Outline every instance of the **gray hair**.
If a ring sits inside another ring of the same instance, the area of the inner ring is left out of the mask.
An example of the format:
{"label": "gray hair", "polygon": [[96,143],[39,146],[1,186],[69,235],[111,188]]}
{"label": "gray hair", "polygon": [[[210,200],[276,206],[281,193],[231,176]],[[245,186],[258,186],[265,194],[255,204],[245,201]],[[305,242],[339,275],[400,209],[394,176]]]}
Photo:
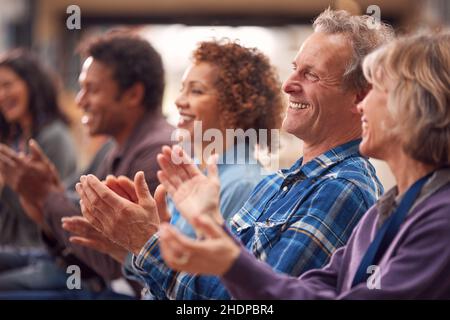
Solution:
{"label": "gray hair", "polygon": [[313,24],[313,28],[315,32],[322,32],[330,34],[341,34],[347,37],[350,41],[352,45],[353,53],[352,59],[347,66],[343,76],[343,87],[346,89],[352,89],[361,90],[366,89],[369,85],[363,74],[361,65],[365,56],[378,47],[393,39],[394,35],[393,28],[389,25],[381,22],[374,28],[371,16],[366,15],[358,16],[353,16],[346,11],[342,10],[337,11],[328,8],[319,15],[315,20]]}

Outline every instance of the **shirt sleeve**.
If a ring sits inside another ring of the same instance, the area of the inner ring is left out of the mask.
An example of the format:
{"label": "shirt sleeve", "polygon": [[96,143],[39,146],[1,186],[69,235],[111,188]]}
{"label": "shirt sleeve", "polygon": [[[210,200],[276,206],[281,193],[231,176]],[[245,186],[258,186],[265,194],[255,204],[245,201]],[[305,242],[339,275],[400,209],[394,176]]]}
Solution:
{"label": "shirt sleeve", "polygon": [[329,264],[323,269],[312,270],[305,274],[307,279],[303,280],[284,274],[277,273],[267,264],[257,259],[242,246],[241,254],[228,272],[223,276],[222,280],[232,296],[237,299],[271,300],[276,299],[294,300],[299,299],[330,299],[336,296],[336,290],[338,278],[338,273],[342,263],[345,247],[338,249],[334,254]]}
{"label": "shirt sleeve", "polygon": [[177,272],[169,268],[164,262],[160,253],[159,246],[159,237],[156,233],[147,243],[143,248],[138,256],[133,256],[132,265],[132,273],[140,278],[155,299],[162,300],[166,299],[181,300],[194,300],[217,299],[230,299],[230,296],[218,277],[212,276],[197,276],[182,272]]}

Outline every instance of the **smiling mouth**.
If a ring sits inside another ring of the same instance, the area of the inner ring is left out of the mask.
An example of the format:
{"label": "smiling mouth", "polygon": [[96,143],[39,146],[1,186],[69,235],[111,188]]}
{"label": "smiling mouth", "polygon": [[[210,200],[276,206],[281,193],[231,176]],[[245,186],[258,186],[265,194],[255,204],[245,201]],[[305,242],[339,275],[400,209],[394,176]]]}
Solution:
{"label": "smiling mouth", "polygon": [[84,125],[87,125],[89,121],[89,116],[87,115],[83,115],[81,119],[81,123]]}
{"label": "smiling mouth", "polygon": [[84,112],[84,113],[81,118],[81,123],[84,125],[89,125],[92,121],[94,117],[94,115],[92,113],[88,112]]}
{"label": "smiling mouth", "polygon": [[368,122],[364,117],[362,118],[361,119],[361,124],[363,129],[367,129],[368,127]]}
{"label": "smiling mouth", "polygon": [[191,122],[195,120],[195,116],[184,114],[180,114],[179,122],[178,125],[183,125],[187,123]]}
{"label": "smiling mouth", "polygon": [[306,103],[299,103],[293,102],[289,102],[289,107],[290,109],[299,110],[307,109],[309,106],[310,108],[310,104]]}
{"label": "smiling mouth", "polygon": [[6,113],[12,110],[14,110],[17,104],[15,101],[7,101],[9,102],[5,102],[1,104],[0,110],[1,110]]}

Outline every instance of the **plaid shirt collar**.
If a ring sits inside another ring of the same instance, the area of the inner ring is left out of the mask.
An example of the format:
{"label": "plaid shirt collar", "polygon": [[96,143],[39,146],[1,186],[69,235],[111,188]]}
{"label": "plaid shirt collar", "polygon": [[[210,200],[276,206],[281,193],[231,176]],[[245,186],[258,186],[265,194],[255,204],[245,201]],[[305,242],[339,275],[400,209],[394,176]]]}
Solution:
{"label": "plaid shirt collar", "polygon": [[292,180],[312,178],[320,176],[332,166],[345,159],[359,153],[359,145],[362,139],[356,139],[329,150],[308,162],[304,165],[302,165],[303,157],[296,161],[296,162],[290,169],[281,169],[276,173],[285,180]]}

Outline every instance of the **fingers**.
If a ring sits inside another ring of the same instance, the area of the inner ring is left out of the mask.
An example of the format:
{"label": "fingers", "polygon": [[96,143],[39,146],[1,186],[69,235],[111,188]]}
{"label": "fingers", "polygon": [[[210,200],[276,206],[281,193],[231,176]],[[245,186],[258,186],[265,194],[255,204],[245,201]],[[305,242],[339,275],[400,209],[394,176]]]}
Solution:
{"label": "fingers", "polygon": [[165,172],[160,170],[160,171],[157,172],[157,177],[160,182],[163,186],[166,191],[173,197],[177,189],[175,187],[168,178]]}
{"label": "fingers", "polygon": [[19,161],[19,158],[16,152],[7,146],[3,144],[0,144],[0,162],[4,165],[11,167],[12,167],[16,166],[18,161]]}
{"label": "fingers", "polygon": [[92,214],[91,210],[88,209],[85,205],[84,201],[82,200],[79,201],[82,215],[91,223],[93,227],[97,229],[99,232],[103,232],[104,228],[103,225],[98,217],[99,215],[101,218],[101,213],[98,212],[97,215]]}
{"label": "fingers", "polygon": [[156,204],[160,220],[160,222],[169,222],[171,218],[171,216],[169,212],[168,212],[166,200],[166,191],[163,185],[160,184],[156,189],[154,195],[154,197]]}
{"label": "fingers", "polygon": [[105,253],[103,249],[103,246],[97,241],[92,239],[76,236],[71,236],[73,237],[69,237],[69,241],[74,244],[82,246],[93,249],[97,251]]}
{"label": "fingers", "polygon": [[193,161],[180,146],[176,145],[172,148],[165,146],[162,149],[162,153],[157,156],[157,161],[161,168],[171,180],[173,175],[174,177],[172,183],[176,187],[178,187],[178,181],[176,177],[180,179],[182,182],[187,180],[197,175],[202,174],[198,167],[194,163]]}
{"label": "fingers", "polygon": [[136,193],[134,181],[133,181],[129,178],[125,176],[119,176],[117,179],[117,181],[120,186],[132,199],[132,201],[137,203],[138,201],[137,195]]}
{"label": "fingers", "polygon": [[100,234],[89,222],[85,217],[77,216],[71,217],[65,217],[61,219],[63,229],[64,229],[78,236],[86,238],[91,238],[100,236]]}
{"label": "fingers", "polygon": [[184,169],[190,178],[194,177],[196,175],[202,174],[202,173],[198,167],[194,164],[194,162],[179,145],[175,145],[172,150],[172,157],[181,157],[181,162],[180,166]]}
{"label": "fingers", "polygon": [[90,204],[96,207],[96,208],[104,213],[110,213],[116,209],[120,208],[123,203],[122,201],[123,199],[111,190],[105,185],[96,177],[93,175],[89,175],[87,176],[82,176],[80,180],[84,192],[88,199]]}
{"label": "fingers", "polygon": [[207,169],[208,177],[217,179],[218,180],[219,178],[217,164],[218,158],[218,154],[214,154],[208,158],[207,163]]}
{"label": "fingers", "polygon": [[[196,245],[195,241],[183,235],[173,227],[168,224],[162,224],[159,231],[160,241],[160,247],[162,255],[166,263],[172,268],[176,270],[184,270],[189,259],[192,255],[192,249],[196,250],[195,249]],[[184,257],[181,262],[180,258]]]}
{"label": "fingers", "polygon": [[117,194],[122,197],[135,203],[137,204],[138,200],[134,187],[134,183],[126,177],[119,177],[119,178],[112,176],[108,176],[106,179],[105,184],[112,190]]}
{"label": "fingers", "polygon": [[165,174],[170,183],[176,188],[177,188],[181,185],[182,181],[187,179],[187,174],[183,171],[179,170],[171,161],[167,156],[162,154],[158,154],[157,157],[157,161],[160,167]]}
{"label": "fingers", "polygon": [[0,153],[0,162],[3,167],[7,167],[12,168],[16,166],[16,163],[13,158],[11,158],[4,154]]}
{"label": "fingers", "polygon": [[134,179],[134,184],[136,187],[136,194],[138,198],[140,203],[143,201],[148,201],[149,199],[153,199],[148,188],[147,182],[145,180],[145,175],[143,171],[140,171],[135,174]]}
{"label": "fingers", "polygon": [[30,139],[29,144],[30,153],[33,160],[43,161],[47,163],[50,162],[49,160],[39,145],[34,139]]}
{"label": "fingers", "polygon": [[96,217],[103,221],[108,213],[113,211],[113,207],[112,207],[102,199],[90,185],[87,180],[87,176],[82,176],[80,179],[80,184],[76,184],[76,190],[79,194],[82,201],[85,207],[92,213],[100,216]]}

